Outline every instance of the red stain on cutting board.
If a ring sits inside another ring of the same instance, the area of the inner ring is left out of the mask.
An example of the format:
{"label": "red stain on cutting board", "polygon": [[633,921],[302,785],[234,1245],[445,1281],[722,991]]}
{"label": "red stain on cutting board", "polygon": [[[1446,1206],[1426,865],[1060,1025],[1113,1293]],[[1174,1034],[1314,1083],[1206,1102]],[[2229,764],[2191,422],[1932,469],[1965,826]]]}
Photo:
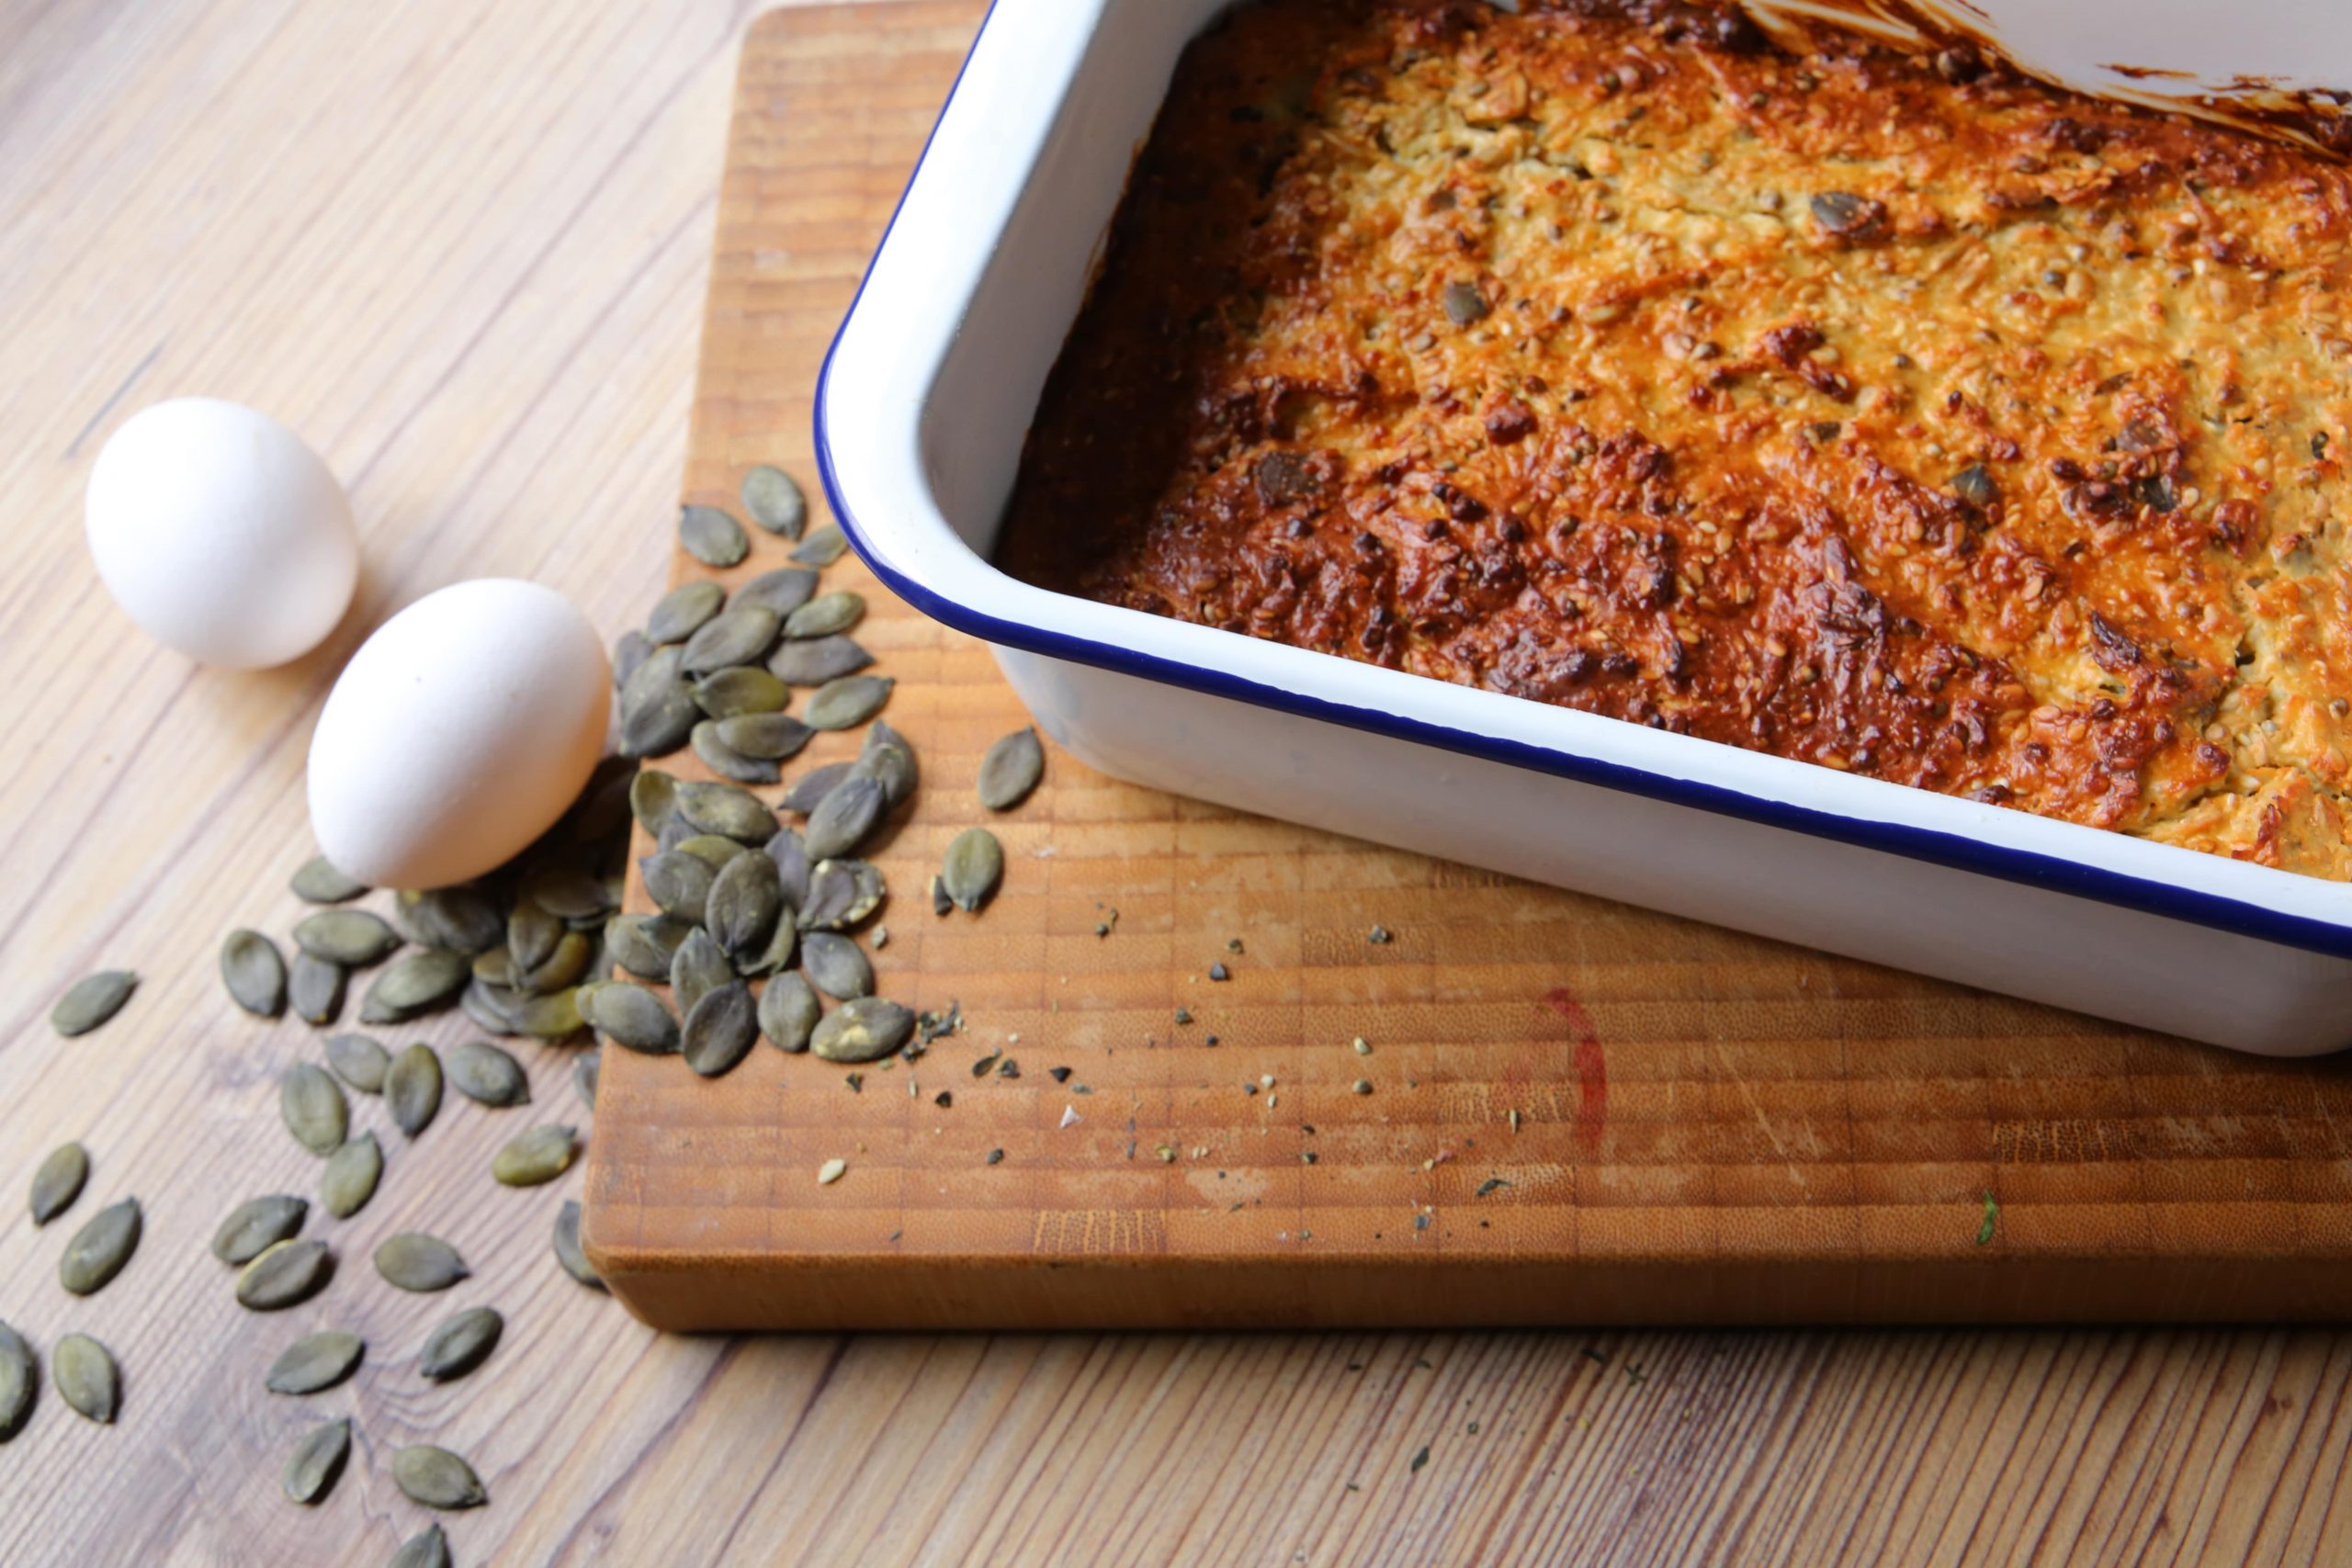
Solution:
{"label": "red stain on cutting board", "polygon": [[1568,1024],[1574,1049],[1573,1061],[1578,1082],[1579,1099],[1576,1127],[1578,1143],[1589,1153],[1598,1148],[1607,1122],[1608,1086],[1605,1052],[1589,1012],[1567,987],[1557,987],[1544,994],[1541,1002]]}

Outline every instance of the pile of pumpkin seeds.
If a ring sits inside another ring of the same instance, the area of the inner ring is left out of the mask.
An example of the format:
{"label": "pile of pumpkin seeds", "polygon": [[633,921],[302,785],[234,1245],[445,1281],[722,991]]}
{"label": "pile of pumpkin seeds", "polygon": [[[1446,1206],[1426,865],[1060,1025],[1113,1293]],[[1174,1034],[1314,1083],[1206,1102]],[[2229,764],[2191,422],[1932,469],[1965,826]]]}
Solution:
{"label": "pile of pumpkin seeds", "polygon": [[[378,1097],[404,1140],[418,1140],[440,1113],[446,1089],[492,1111],[529,1105],[528,1073],[509,1050],[488,1040],[390,1049],[364,1029],[403,1025],[456,1009],[488,1036],[578,1047],[573,1081],[593,1114],[601,1043],[683,1058],[692,1073],[716,1078],[742,1062],[758,1041],[841,1065],[919,1055],[945,1026],[877,993],[874,961],[856,939],[888,897],[881,871],[860,857],[913,797],[921,773],[911,744],[880,716],[894,685],[852,637],[866,607],[854,591],[820,592],[820,574],[846,547],[836,527],[806,533],[806,498],[782,469],[762,465],[746,475],[740,495],[754,525],[794,542],[793,561],[728,592],[707,580],[673,589],[616,648],[616,745],[564,818],[506,868],[458,887],[392,893],[381,911],[358,906],[374,892],[317,857],[295,873],[290,889],[312,909],[279,942],[252,928],[231,931],[218,954],[222,986],[240,1010],[265,1021],[292,1013],[321,1032],[320,1062],[296,1061],[278,1078],[281,1120],[295,1141],[322,1162],[318,1199],[332,1219],[347,1220],[370,1202],[387,1166],[377,1134],[354,1130],[349,1093]],[[210,1243],[243,1307],[268,1314],[307,1303],[332,1281],[338,1262],[327,1239],[303,1236],[310,1200],[276,1192],[249,1199],[225,1215]],[[140,1203],[125,1196],[97,1213],[66,1244],[60,1283],[77,1297],[103,1290],[130,1260],[141,1235]],[[301,1398],[340,1386],[367,1358],[358,1336],[330,1326],[285,1346],[262,1380],[270,1393]],[[51,1350],[51,1379],[70,1407],[108,1424],[120,1409],[121,1374],[110,1352],[85,1335],[67,1334]],[[487,1490],[464,1458],[428,1445],[391,1455],[394,1484],[421,1506],[451,1511],[484,1505]],[[932,884],[936,912],[978,911],[1002,881],[1004,855],[993,834],[975,827],[956,838]],[[504,1332],[502,1314],[477,1305],[443,1321],[419,1351],[416,1371],[433,1382],[463,1379],[489,1360]],[[464,1258],[437,1236],[405,1232],[375,1249],[375,1274],[401,1291],[439,1292],[469,1277]],[[316,1506],[334,1488],[352,1450],[352,1421],[338,1417],[308,1429],[284,1461],[281,1488],[294,1503]],[[490,1176],[509,1187],[541,1186],[567,1171],[580,1149],[575,1127],[554,1121],[531,1126],[498,1150]],[[1042,779],[1043,748],[1026,728],[996,742],[979,771],[978,799],[992,812],[1016,807]],[[100,1028],[131,999],[138,976],[108,969],[77,982],[51,1011],[56,1032],[71,1037]],[[33,1410],[39,1370],[32,1346],[0,1322],[0,1443],[13,1438]],[[724,570],[750,554],[744,526],[722,508],[684,507],[679,543],[697,562]],[[72,1143],[40,1163],[29,1196],[37,1226],[65,1213],[87,1185],[92,1162]],[[771,803],[759,797],[819,731],[865,730],[856,759],[805,771]],[[603,1289],[579,1242],[580,1203],[566,1200],[552,1226],[556,1263],[580,1284]],[[638,867],[657,914],[620,913],[631,824],[653,844]],[[395,1568],[450,1563],[437,1524],[399,1548]],[[689,780],[640,762],[688,750],[715,779]],[[359,1031],[341,1028],[356,984]]]}

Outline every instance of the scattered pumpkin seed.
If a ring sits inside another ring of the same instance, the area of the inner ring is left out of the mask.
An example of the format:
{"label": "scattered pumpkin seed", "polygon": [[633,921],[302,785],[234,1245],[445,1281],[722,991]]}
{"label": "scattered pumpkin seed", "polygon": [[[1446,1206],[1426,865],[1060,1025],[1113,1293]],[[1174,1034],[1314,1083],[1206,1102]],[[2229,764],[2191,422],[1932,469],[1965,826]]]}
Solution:
{"label": "scattered pumpkin seed", "polygon": [[816,690],[804,708],[805,719],[811,728],[821,730],[841,730],[854,728],[872,717],[887,702],[896,682],[891,677],[859,674],[839,678]]}
{"label": "scattered pumpkin seed", "polygon": [[503,1335],[503,1317],[492,1308],[479,1306],[461,1311],[443,1322],[429,1335],[418,1357],[418,1370],[428,1381],[446,1382],[460,1378],[478,1369],[494,1350]]}
{"label": "scattered pumpkin seed", "polygon": [[290,889],[298,898],[313,905],[337,905],[363,896],[370,890],[368,886],[345,874],[322,855],[313,857],[296,871],[290,880]]}
{"label": "scattered pumpkin seed", "polygon": [[675,807],[678,816],[697,831],[717,833],[752,846],[764,844],[779,827],[773,811],[748,790],[725,783],[694,782],[675,785]]}
{"label": "scattered pumpkin seed", "polygon": [[384,1164],[380,1145],[371,1132],[347,1141],[330,1156],[322,1177],[322,1201],[330,1214],[339,1219],[350,1218],[367,1205],[378,1188]]}
{"label": "scattered pumpkin seed", "polygon": [[386,1568],[453,1568],[444,1533],[438,1525],[434,1525],[403,1543],[386,1564]]}
{"label": "scattered pumpkin seed", "polygon": [[445,1065],[447,1080],[469,1099],[495,1109],[528,1104],[530,1100],[528,1078],[519,1061],[508,1052],[486,1042],[468,1041],[450,1046]]}
{"label": "scattered pumpkin seed", "polygon": [[543,1185],[569,1170],[576,1153],[575,1130],[571,1125],[539,1124],[508,1141],[493,1157],[492,1175],[500,1184],[514,1187]]}
{"label": "scattered pumpkin seed", "polygon": [[401,936],[379,916],[367,910],[331,908],[306,917],[294,927],[293,938],[300,950],[345,967],[368,967],[381,962],[402,945]]}
{"label": "scattered pumpkin seed", "polygon": [[806,818],[848,776],[855,766],[854,761],[841,761],[812,769],[788,787],[781,799],[782,808]]}
{"label": "scattered pumpkin seed", "polygon": [[345,1465],[350,1447],[350,1420],[345,1417],[315,1426],[300,1440],[281,1472],[281,1487],[290,1500],[302,1506],[314,1506],[331,1491]]}
{"label": "scattered pumpkin seed", "polygon": [[643,987],[628,982],[614,982],[599,987],[589,1003],[589,1021],[610,1039],[629,1049],[650,1055],[668,1055],[679,1049],[679,1023],[658,996]]}
{"label": "scattered pumpkin seed", "polygon": [[775,1045],[790,1054],[807,1050],[822,1008],[808,980],[797,971],[777,975],[766,984],[758,1001],[757,1019],[761,1032]]}
{"label": "scattered pumpkin seed", "polygon": [[695,855],[675,850],[661,852],[639,863],[648,894],[662,911],[699,925],[705,918],[707,902],[715,875],[708,863]]}
{"label": "scattered pumpkin seed", "polygon": [[387,1282],[405,1291],[426,1293],[443,1291],[471,1275],[458,1252],[446,1242],[426,1234],[412,1232],[396,1235],[379,1245],[373,1255],[374,1267]]}
{"label": "scattered pumpkin seed", "polygon": [[76,1296],[95,1294],[119,1274],[137,1248],[142,1230],[142,1215],[137,1199],[126,1198],[99,1212],[70,1239],[59,1262],[59,1279],[65,1291]]}
{"label": "scattered pumpkin seed", "polygon": [[847,545],[845,536],[838,526],[828,525],[810,533],[799,546],[789,553],[789,558],[814,567],[828,567],[837,561],[845,551]]}
{"label": "scattered pumpkin seed", "polygon": [[520,1032],[544,1042],[562,1041],[580,1032],[586,1025],[580,1009],[580,997],[590,987],[583,986],[555,991],[546,996],[521,998],[512,1015]]}
{"label": "scattered pumpkin seed", "polygon": [[601,1046],[582,1053],[572,1063],[572,1077],[576,1091],[593,1111],[595,1102],[601,1069]]}
{"label": "scattered pumpkin seed", "polygon": [[89,975],[73,985],[51,1009],[51,1023],[59,1036],[74,1037],[95,1031],[111,1019],[128,1000],[139,982],[136,973],[111,969]]}
{"label": "scattered pumpkin seed", "polygon": [[[476,958],[472,973],[491,984],[512,986],[514,973],[539,965],[551,955],[567,929],[562,919],[532,901],[519,900],[509,917],[505,944]],[[503,975],[485,972],[485,962],[503,954]]]}
{"label": "scattered pumpkin seed", "polygon": [[616,915],[605,928],[606,949],[624,970],[641,978],[662,981],[667,979],[670,962],[691,926],[673,916]]}
{"label": "scattered pumpkin seed", "polygon": [[673,848],[679,852],[694,855],[707,863],[715,874],[724,869],[729,862],[741,855],[753,852],[749,847],[736,840],[718,834],[697,833],[676,843]]}
{"label": "scattered pumpkin seed", "polygon": [[684,646],[683,671],[687,676],[707,676],[723,669],[752,664],[764,658],[777,639],[781,623],[775,612],[756,604],[720,613],[696,631]]}
{"label": "scattered pumpkin seed", "polygon": [[853,939],[834,932],[812,931],[801,942],[801,968],[811,985],[828,996],[844,1001],[871,995],[875,977],[870,962]]}
{"label": "scattered pumpkin seed", "polygon": [[740,564],[749,553],[749,540],[741,525],[733,516],[716,507],[691,504],[683,507],[678,528],[679,543],[687,554],[707,566],[723,570]]}
{"label": "scattered pumpkin seed", "polygon": [[836,1157],[825,1161],[819,1169],[817,1179],[820,1185],[831,1185],[840,1180],[847,1170],[846,1159]]}
{"label": "scattered pumpkin seed", "polygon": [[738,756],[766,761],[778,761],[791,759],[806,747],[815,732],[810,726],[786,713],[774,712],[740,714],[714,721],[712,728],[718,742]]}
{"label": "scattered pumpkin seed", "polygon": [[673,816],[676,779],[672,774],[657,769],[641,768],[632,780],[629,788],[629,804],[632,816],[646,831],[658,834]]}
{"label": "scattered pumpkin seed", "polygon": [[239,1303],[250,1310],[263,1312],[287,1309],[309,1299],[325,1285],[332,1272],[330,1252],[324,1240],[283,1240],[270,1245],[243,1269],[234,1290]]}
{"label": "scattered pumpkin seed", "polygon": [[759,606],[771,610],[783,619],[813,597],[820,579],[816,571],[797,567],[774,570],[756,577],[737,589],[729,601],[729,607]]}
{"label": "scattered pumpkin seed", "polygon": [[989,829],[975,827],[963,831],[951,843],[945,856],[941,875],[944,887],[955,905],[967,913],[976,911],[991,897],[1001,882],[1004,867],[1001,845]]}
{"label": "scattered pumpkin seed", "polygon": [[649,615],[644,635],[654,646],[683,644],[720,612],[728,598],[725,590],[716,582],[702,581],[683,584],[669,591],[656,603]]}
{"label": "scattered pumpkin seed", "polygon": [[718,777],[745,784],[773,784],[780,781],[781,770],[775,761],[744,754],[728,746],[719,737],[718,724],[707,720],[696,724],[690,732],[690,747],[700,762]]}
{"label": "scattered pumpkin seed", "polygon": [[656,644],[640,630],[632,629],[626,632],[616,643],[611,660],[612,682],[616,693],[629,679],[655,649]]}
{"label": "scattered pumpkin seed", "polygon": [[370,985],[361,1002],[360,1021],[368,1024],[386,1024],[410,1021],[451,1004],[472,978],[469,956],[436,948],[401,954],[386,966]]}
{"label": "scattered pumpkin seed", "polygon": [[985,757],[978,773],[978,792],[981,805],[992,811],[1007,811],[1018,806],[1041,782],[1044,760],[1041,744],[1033,727],[1025,727],[993,742]]}
{"label": "scattered pumpkin seed", "polygon": [[681,1050],[689,1067],[699,1077],[713,1077],[724,1075],[741,1063],[758,1036],[755,1005],[750,990],[741,980],[731,980],[702,995],[685,1016],[681,1031]]}
{"label": "scattered pumpkin seed", "polygon": [[272,1393],[303,1396],[323,1391],[345,1381],[358,1366],[364,1355],[365,1344],[357,1336],[345,1330],[320,1330],[298,1339],[278,1355],[266,1374],[265,1386]]}
{"label": "scattered pumpkin seed", "polygon": [[[30,1345],[8,1325],[0,1322],[0,1444],[9,1441],[22,1429],[37,1398],[38,1369]],[[559,1232],[559,1257],[562,1249]]]}
{"label": "scattered pumpkin seed", "polygon": [[781,876],[775,863],[763,853],[745,853],[732,861],[716,875],[706,906],[706,928],[724,953],[734,958],[756,956],[768,943],[777,923],[782,905]]}
{"label": "scattered pumpkin seed", "polygon": [[806,851],[805,840],[797,830],[781,827],[765,843],[765,852],[777,865],[785,906],[797,911],[808,900],[812,865]]}
{"label": "scattered pumpkin seed", "polygon": [[288,1067],[280,1077],[280,1110],[287,1127],[302,1145],[322,1157],[332,1154],[344,1144],[348,1129],[348,1104],[339,1086],[326,1071],[309,1062],[299,1062]]}
{"label": "scattered pumpkin seed", "polygon": [[745,978],[757,978],[773,975],[790,965],[796,953],[798,937],[796,914],[788,902],[780,902],[777,916],[766,942],[755,951],[745,953],[735,960],[736,973]]}
{"label": "scattered pumpkin seed", "polygon": [[427,1044],[416,1042],[394,1056],[385,1077],[384,1096],[395,1123],[404,1135],[413,1140],[434,1121],[441,1103],[444,1079],[439,1059]]}
{"label": "scattered pumpkin seed", "polygon": [[894,809],[912,797],[919,783],[919,769],[912,747],[899,732],[885,721],[876,718],[869,728],[860,758],[852,769],[851,777],[870,778],[882,786],[886,811]]}
{"label": "scattered pumpkin seed", "polygon": [[804,836],[808,855],[819,861],[841,858],[858,847],[882,820],[887,806],[886,789],[878,780],[853,773],[822,800],[809,816]]}
{"label": "scattered pumpkin seed", "polygon": [[394,1482],[405,1496],[423,1506],[447,1510],[472,1508],[487,1502],[487,1495],[473,1470],[463,1460],[447,1450],[426,1444],[400,1449],[393,1456],[391,1466]]}
{"label": "scattered pumpkin seed", "polygon": [[784,637],[797,640],[830,637],[846,633],[862,620],[866,606],[863,596],[852,590],[837,590],[816,596],[790,615],[784,623]]}
{"label": "scattered pumpkin seed", "polygon": [[120,1379],[116,1360],[106,1348],[89,1337],[75,1332],[60,1339],[52,1354],[52,1378],[56,1388],[70,1408],[93,1422],[111,1425],[119,1410]]}
{"label": "scattered pumpkin seed", "polygon": [[747,667],[719,669],[697,682],[691,691],[695,701],[703,713],[714,721],[756,714],[780,714],[789,702],[789,687],[781,680],[764,669]]}
{"label": "scattered pumpkin seed", "polygon": [[393,919],[417,945],[443,950],[469,958],[493,948],[505,939],[506,908],[476,886],[455,886],[437,889],[401,891],[395,897]]}
{"label": "scattered pumpkin seed", "polygon": [[794,541],[801,537],[807,518],[807,503],[799,486],[783,470],[771,465],[757,465],[747,471],[739,491],[745,510],[754,523],[770,533]]}
{"label": "scattered pumpkin seed", "polygon": [[78,1142],[68,1142],[51,1152],[37,1168],[30,1186],[29,1209],[35,1226],[44,1225],[72,1206],[83,1190],[90,1168],[86,1152]]}
{"label": "scattered pumpkin seed", "polygon": [[873,656],[847,636],[838,635],[787,639],[769,657],[768,671],[790,686],[814,687],[863,670],[874,663]]}
{"label": "scattered pumpkin seed", "polygon": [[[553,1250],[562,1269],[581,1284],[601,1291],[606,1288],[586,1257],[580,1236],[582,1208],[578,1201],[567,1200],[560,1207],[553,1229]],[[5,1437],[5,1428],[0,1428],[0,1437]]]}
{"label": "scattered pumpkin seed", "polygon": [[618,749],[621,755],[629,758],[667,755],[685,744],[692,728],[701,716],[683,671],[683,649],[662,648],[645,660],[620,692]]}
{"label": "scattered pumpkin seed", "polygon": [[274,944],[264,934],[246,929],[232,931],[223,942],[218,963],[224,985],[233,1001],[246,1012],[266,1019],[277,1018],[286,1009],[287,974],[284,960]]}
{"label": "scattered pumpkin seed", "polygon": [[339,964],[298,949],[288,967],[288,993],[291,1009],[298,1017],[315,1026],[324,1027],[334,1022],[343,1011],[348,972]]}
{"label": "scattered pumpkin seed", "polygon": [[810,871],[808,897],[800,908],[798,923],[804,932],[812,930],[844,930],[858,924],[878,908],[887,892],[878,870],[866,862],[855,860],[821,860]]}
{"label": "scattered pumpkin seed", "polygon": [[866,997],[844,1002],[820,1021],[810,1039],[811,1051],[820,1059],[843,1064],[860,1064],[882,1059],[899,1049],[912,1034],[915,1020],[910,1009],[881,998]]}
{"label": "scattered pumpkin seed", "polygon": [[275,1194],[253,1198],[236,1207],[219,1226],[211,1242],[212,1254],[222,1262],[236,1266],[247,1264],[271,1247],[298,1235],[305,1221],[309,1205],[305,1200],[291,1195]]}
{"label": "scattered pumpkin seed", "polygon": [[673,1001],[684,1017],[707,992],[736,978],[738,974],[716,938],[698,927],[682,942],[672,966],[670,979]]}

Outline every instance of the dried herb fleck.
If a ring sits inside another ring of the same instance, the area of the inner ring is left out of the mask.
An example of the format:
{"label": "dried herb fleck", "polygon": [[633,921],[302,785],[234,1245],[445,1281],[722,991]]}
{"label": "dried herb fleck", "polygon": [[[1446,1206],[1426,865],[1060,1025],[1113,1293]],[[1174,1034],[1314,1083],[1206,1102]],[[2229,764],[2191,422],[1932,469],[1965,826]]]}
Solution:
{"label": "dried herb fleck", "polygon": [[1983,1215],[1981,1224],[1974,1239],[1974,1245],[1980,1247],[1989,1246],[1996,1237],[2000,1208],[1993,1192],[1989,1189],[1983,1193]]}

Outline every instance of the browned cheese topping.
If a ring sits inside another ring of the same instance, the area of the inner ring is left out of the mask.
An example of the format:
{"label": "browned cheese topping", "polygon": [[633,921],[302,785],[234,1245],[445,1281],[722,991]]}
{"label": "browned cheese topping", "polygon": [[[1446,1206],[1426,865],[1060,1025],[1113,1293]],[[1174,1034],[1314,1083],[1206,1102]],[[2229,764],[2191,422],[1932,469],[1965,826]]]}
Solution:
{"label": "browned cheese topping", "polygon": [[1004,564],[1028,581],[1231,631],[2322,876],[2344,878],[2352,610],[2345,567],[2352,176],[2325,156],[2217,126],[2059,92],[1962,51],[1901,55],[1832,31],[1789,53],[1733,16],[1679,4],[1497,8],[1465,0],[1271,0],[1235,12],[1188,52],[1115,223],[1103,271],[1046,389],[1007,523]]}

